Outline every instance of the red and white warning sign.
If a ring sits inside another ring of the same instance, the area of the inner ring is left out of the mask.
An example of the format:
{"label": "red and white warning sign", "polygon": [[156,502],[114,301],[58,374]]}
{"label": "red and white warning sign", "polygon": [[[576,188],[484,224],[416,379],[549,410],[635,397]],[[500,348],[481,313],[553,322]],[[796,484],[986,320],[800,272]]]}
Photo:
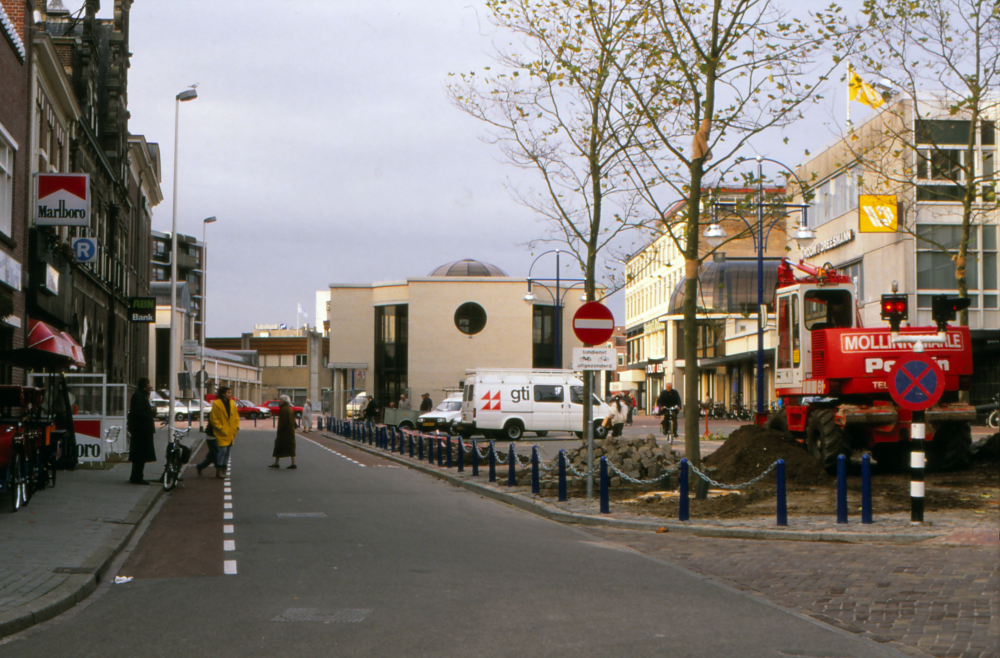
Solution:
{"label": "red and white warning sign", "polygon": [[614,333],[614,316],[608,308],[599,302],[588,302],[580,307],[574,315],[573,320],[573,329],[577,338],[586,345],[599,345],[608,341]]}
{"label": "red and white warning sign", "polygon": [[52,174],[38,173],[36,177],[36,202],[35,223],[42,226],[90,226],[90,215],[89,174]]}

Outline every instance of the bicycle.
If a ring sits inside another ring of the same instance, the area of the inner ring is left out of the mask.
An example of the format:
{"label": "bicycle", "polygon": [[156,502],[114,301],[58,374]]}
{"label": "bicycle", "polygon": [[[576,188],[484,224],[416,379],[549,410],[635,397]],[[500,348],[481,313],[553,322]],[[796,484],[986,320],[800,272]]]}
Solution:
{"label": "bicycle", "polygon": [[986,405],[994,407],[987,419],[987,423],[989,427],[996,429],[1000,426],[1000,395],[994,396],[994,401],[992,405]]}
{"label": "bicycle", "polygon": [[191,454],[191,449],[180,442],[191,430],[191,428],[180,430],[175,428],[171,439],[168,443],[166,452],[164,472],[162,478],[163,486],[165,491],[170,491],[176,484],[179,479],[181,470],[186,463],[190,460]]}
{"label": "bicycle", "polygon": [[676,430],[677,426],[677,417],[680,407],[676,406],[664,408],[660,411],[662,415],[661,426],[663,433],[667,438],[667,444],[672,445],[674,440],[678,435]]}

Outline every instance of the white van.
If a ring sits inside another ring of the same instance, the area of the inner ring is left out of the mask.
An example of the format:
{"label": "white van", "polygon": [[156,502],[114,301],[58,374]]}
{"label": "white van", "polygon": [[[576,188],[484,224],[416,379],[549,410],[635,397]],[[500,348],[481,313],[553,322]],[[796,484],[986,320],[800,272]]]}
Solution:
{"label": "white van", "polygon": [[[480,432],[489,437],[500,437],[512,441],[521,439],[525,430],[544,437],[549,431],[572,431],[582,438],[583,406],[583,382],[568,370],[500,369],[477,369],[466,371],[461,420],[456,429],[465,436]],[[594,437],[603,439],[607,432],[602,423],[610,408],[595,395],[593,405]]]}

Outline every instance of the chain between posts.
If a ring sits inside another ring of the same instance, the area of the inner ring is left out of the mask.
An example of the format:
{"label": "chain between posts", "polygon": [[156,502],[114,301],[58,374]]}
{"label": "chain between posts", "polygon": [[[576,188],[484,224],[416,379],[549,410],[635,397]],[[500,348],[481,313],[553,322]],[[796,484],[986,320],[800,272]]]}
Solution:
{"label": "chain between posts", "polygon": [[713,480],[689,463],[689,467],[694,473],[707,482],[717,488],[725,490],[738,490],[753,485],[761,480],[777,467],[777,460],[763,472],[753,479],[745,483],[736,485],[727,485],[719,483]]}

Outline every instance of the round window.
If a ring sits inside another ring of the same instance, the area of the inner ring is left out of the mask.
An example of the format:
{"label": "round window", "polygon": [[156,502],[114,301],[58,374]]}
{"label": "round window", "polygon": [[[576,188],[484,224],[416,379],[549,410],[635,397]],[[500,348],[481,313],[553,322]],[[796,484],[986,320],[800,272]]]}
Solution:
{"label": "round window", "polygon": [[459,331],[468,335],[472,335],[477,334],[483,330],[487,322],[487,316],[483,307],[476,303],[470,301],[459,306],[454,315],[454,322]]}

